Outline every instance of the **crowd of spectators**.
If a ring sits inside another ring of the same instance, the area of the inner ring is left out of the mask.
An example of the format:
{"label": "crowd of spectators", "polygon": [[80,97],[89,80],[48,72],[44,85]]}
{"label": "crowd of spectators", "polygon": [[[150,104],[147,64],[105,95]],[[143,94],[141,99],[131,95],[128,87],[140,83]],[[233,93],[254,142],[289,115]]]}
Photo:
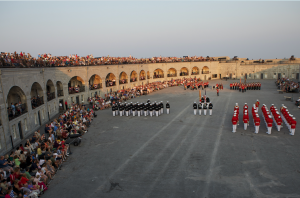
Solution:
{"label": "crowd of spectators", "polygon": [[67,158],[69,154],[68,151],[70,140],[70,138],[80,138],[88,131],[88,127],[91,123],[95,114],[93,110],[88,108],[84,105],[73,104],[69,106],[67,110],[56,119],[53,120],[50,124],[46,124],[45,129],[45,134],[41,134],[39,130],[35,132],[32,138],[28,139],[24,145],[20,144],[15,151],[12,151],[9,155],[1,156],[0,161],[0,177],[1,181],[0,186],[0,197],[10,198],[13,197],[23,198],[28,197],[37,197],[44,193],[49,186],[49,183],[53,178],[57,171],[61,169],[62,164]]}
{"label": "crowd of spectators", "polygon": [[132,57],[131,55],[128,57],[112,57],[108,56],[104,57],[95,57],[91,54],[92,55],[83,56],[81,57],[76,54],[71,55],[67,56],[53,56],[50,54],[40,54],[36,57],[34,57],[29,53],[22,52],[18,53],[17,52],[11,53],[5,52],[1,52],[0,57],[0,67],[52,67],[75,66],[100,65],[105,65],[128,64],[134,64],[157,63],[185,62],[214,61],[214,58],[210,57],[195,56],[189,57],[191,56],[177,57],[164,57],[140,58],[140,59]]}
{"label": "crowd of spectators", "polygon": [[138,97],[142,95],[146,95],[155,91],[157,91],[167,87],[176,86],[180,85],[184,81],[180,80],[173,80],[169,81],[157,82],[148,83],[144,85],[137,86],[133,88],[124,89],[113,92],[106,94],[103,98],[97,95],[88,98],[88,102],[92,105],[95,110],[102,110],[111,107],[111,105],[117,102],[122,102]]}
{"label": "crowd of spectators", "polygon": [[280,78],[278,79],[277,79],[275,83],[278,87],[278,88],[284,92],[298,92],[299,90],[299,83],[293,81],[288,78]]}
{"label": "crowd of spectators", "polygon": [[10,120],[21,115],[22,115],[22,114],[27,112],[26,109],[26,104],[22,104],[21,101],[18,103],[11,103],[11,104],[7,109],[8,114],[9,118],[9,120]]}

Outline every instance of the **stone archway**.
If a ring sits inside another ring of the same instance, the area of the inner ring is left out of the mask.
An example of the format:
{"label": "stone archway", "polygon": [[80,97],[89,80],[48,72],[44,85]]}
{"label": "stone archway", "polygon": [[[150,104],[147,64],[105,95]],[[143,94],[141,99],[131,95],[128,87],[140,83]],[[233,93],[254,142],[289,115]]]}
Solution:
{"label": "stone archway", "polygon": [[180,71],[180,76],[188,76],[189,75],[188,70],[186,67],[182,67]]}
{"label": "stone archway", "polygon": [[162,69],[156,69],[155,71],[154,69],[153,79],[160,78],[164,78],[164,73]]}
{"label": "stone archway", "polygon": [[102,87],[102,80],[100,76],[96,74],[95,74],[91,76],[89,80],[89,88],[90,90],[101,89]]}
{"label": "stone archway", "polygon": [[80,77],[79,76],[75,76],[71,78],[68,84],[68,86],[69,94],[73,94],[81,92],[85,92],[85,84],[84,80]]}
{"label": "stone archway", "polygon": [[57,91],[57,96],[59,97],[64,96],[63,89],[63,85],[61,81],[57,81],[56,83]]}
{"label": "stone archway", "polygon": [[209,68],[206,66],[205,65],[202,69],[202,74],[209,74]]}
{"label": "stone archway", "polygon": [[192,69],[192,71],[191,75],[199,75],[199,68],[196,66],[195,65]]}
{"label": "stone archway", "polygon": [[46,87],[47,101],[49,101],[55,98],[55,88],[53,82],[49,79],[47,82]]}
{"label": "stone archway", "polygon": [[121,72],[119,76],[119,84],[127,84],[128,82],[128,76],[125,72]]}
{"label": "stone archway", "polygon": [[140,80],[145,80],[146,78],[146,74],[144,70],[141,70],[140,73]]}
{"label": "stone archway", "polygon": [[177,77],[177,73],[176,69],[172,68],[171,67],[168,71],[167,77]]}
{"label": "stone archway", "polygon": [[138,80],[138,76],[137,72],[133,70],[130,75],[130,82],[136,82]]}
{"label": "stone archway", "polygon": [[31,103],[32,109],[34,109],[39,106],[43,104],[44,104],[43,94],[44,96],[43,90],[40,84],[36,82],[34,82],[31,88]]}
{"label": "stone archway", "polygon": [[21,88],[17,86],[13,86],[9,91],[7,97],[7,103],[8,107],[7,111],[9,119],[10,120],[11,120],[23,114],[28,112],[27,105],[27,100],[26,96]]}
{"label": "stone archway", "polygon": [[106,86],[106,87],[115,86],[116,84],[116,78],[114,74],[112,73],[108,73],[105,80]]}

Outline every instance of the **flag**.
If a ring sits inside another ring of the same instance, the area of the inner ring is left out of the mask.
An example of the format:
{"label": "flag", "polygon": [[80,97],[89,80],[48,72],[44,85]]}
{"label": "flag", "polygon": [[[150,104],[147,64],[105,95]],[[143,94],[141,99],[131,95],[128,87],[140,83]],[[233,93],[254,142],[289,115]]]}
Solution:
{"label": "flag", "polygon": [[201,98],[201,90],[199,90],[199,101]]}
{"label": "flag", "polygon": [[241,82],[241,77],[240,79],[240,84]]}

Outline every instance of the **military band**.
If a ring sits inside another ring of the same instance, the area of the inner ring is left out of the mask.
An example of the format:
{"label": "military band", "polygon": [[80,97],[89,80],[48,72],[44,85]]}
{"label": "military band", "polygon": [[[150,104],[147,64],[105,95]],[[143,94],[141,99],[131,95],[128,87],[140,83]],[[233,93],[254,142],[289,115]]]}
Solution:
{"label": "military band", "polygon": [[261,83],[258,82],[254,83],[240,83],[236,82],[234,83],[230,83],[230,89],[233,90],[239,90],[241,92],[246,92],[246,90],[261,90]]}
{"label": "military band", "polygon": [[[164,106],[163,101],[159,102],[151,103],[149,99],[146,103],[138,103],[140,102],[134,103],[121,103],[113,104],[112,107],[113,116],[119,115],[122,116],[124,115],[128,117],[129,116],[137,116],[139,117],[144,115],[145,116],[159,116],[163,114],[164,112]],[[167,115],[168,114],[170,113],[170,105],[168,101],[166,104]]]}

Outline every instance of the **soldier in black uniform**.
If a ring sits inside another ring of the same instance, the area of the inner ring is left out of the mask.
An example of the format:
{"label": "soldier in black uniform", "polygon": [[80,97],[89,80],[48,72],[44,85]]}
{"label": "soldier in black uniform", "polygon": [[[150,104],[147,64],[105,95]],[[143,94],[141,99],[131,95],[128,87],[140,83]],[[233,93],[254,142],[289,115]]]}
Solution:
{"label": "soldier in black uniform", "polygon": [[115,116],[115,112],[116,108],[115,110],[115,104],[113,104],[112,108],[113,116]]}
{"label": "soldier in black uniform", "polygon": [[204,103],[203,106],[204,114],[206,117],[207,107],[207,103]]}
{"label": "soldier in black uniform", "polygon": [[200,101],[198,105],[199,114],[201,117],[202,107],[202,103]]}
{"label": "soldier in black uniform", "polygon": [[150,103],[149,110],[150,115],[152,118],[153,113],[152,115],[153,111],[152,113],[153,109],[153,105],[151,104]]}
{"label": "soldier in black uniform", "polygon": [[159,106],[156,102],[155,108],[156,112],[156,115],[158,118],[159,114]]}
{"label": "soldier in black uniform", "polygon": [[210,102],[208,106],[210,114],[211,117],[212,113],[213,104]]}
{"label": "soldier in black uniform", "polygon": [[197,106],[196,102],[194,102],[193,107],[194,111],[194,115],[198,114],[197,113]]}
{"label": "soldier in black uniform", "polygon": [[207,95],[206,99],[206,103],[209,103],[210,101],[210,99]]}
{"label": "soldier in black uniform", "polygon": [[201,103],[202,103],[206,102],[204,101],[204,97],[202,95],[201,99]]}
{"label": "soldier in black uniform", "polygon": [[164,110],[163,100],[162,102],[161,100],[161,114],[163,114]]}
{"label": "soldier in black uniform", "polygon": [[168,101],[167,100],[166,106],[167,114],[171,113],[170,112],[170,105]]}
{"label": "soldier in black uniform", "polygon": [[144,103],[144,110],[143,108],[144,112],[144,116],[147,116],[147,104],[148,106],[147,102],[145,105]]}
{"label": "soldier in black uniform", "polygon": [[119,112],[120,102],[117,102],[116,105],[116,115],[119,115]]}
{"label": "soldier in black uniform", "polygon": [[149,100],[148,98],[147,103],[150,103],[150,99]]}
{"label": "soldier in black uniform", "polygon": [[129,114],[129,105],[128,103],[125,107],[126,115],[127,117]]}
{"label": "soldier in black uniform", "polygon": [[133,116],[135,116],[136,108],[136,104],[134,103],[132,107],[132,112]]}
{"label": "soldier in black uniform", "polygon": [[138,117],[140,117],[141,105],[139,103],[137,107]]}
{"label": "soldier in black uniform", "polygon": [[120,104],[119,110],[121,111],[119,112],[121,117],[122,115],[123,117],[123,104]]}

